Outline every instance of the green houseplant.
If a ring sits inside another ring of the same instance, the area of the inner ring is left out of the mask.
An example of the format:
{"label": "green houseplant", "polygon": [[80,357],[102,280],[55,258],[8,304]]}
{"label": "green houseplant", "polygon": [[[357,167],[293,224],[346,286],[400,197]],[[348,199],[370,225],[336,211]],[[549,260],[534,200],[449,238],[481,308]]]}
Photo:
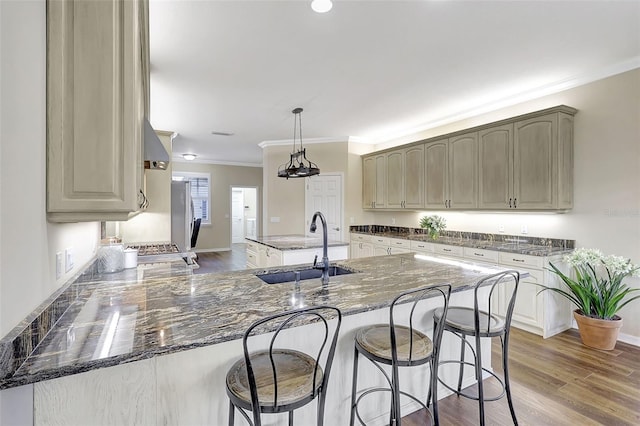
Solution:
{"label": "green houseplant", "polygon": [[542,291],[550,290],[565,297],[577,307],[574,314],[583,343],[588,346],[600,349],[610,350],[614,348],[622,320],[617,314],[624,306],[633,301],[640,298],[640,294],[634,295],[640,289],[630,287],[622,281],[628,276],[640,276],[640,266],[631,263],[630,259],[612,255],[605,256],[597,249],[580,248],[565,256],[564,261],[572,268],[574,277],[567,275],[550,262],[550,271],[556,274],[562,281],[566,288],[545,287]]}
{"label": "green houseplant", "polygon": [[429,237],[433,239],[437,239],[440,233],[445,230],[446,226],[446,222],[444,218],[440,216],[436,215],[430,216],[425,216],[421,218],[420,223],[421,228],[427,229]]}

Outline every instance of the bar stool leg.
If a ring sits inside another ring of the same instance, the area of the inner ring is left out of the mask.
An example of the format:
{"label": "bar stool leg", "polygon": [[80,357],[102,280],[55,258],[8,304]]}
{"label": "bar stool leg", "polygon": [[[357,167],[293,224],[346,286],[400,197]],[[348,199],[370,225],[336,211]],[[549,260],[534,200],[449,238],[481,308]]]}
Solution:
{"label": "bar stool leg", "polygon": [[357,386],[358,364],[358,359],[359,353],[357,349],[358,348],[354,348],[354,362],[353,367],[352,388],[351,405],[350,426],[354,426],[355,419],[356,399]]}
{"label": "bar stool leg", "polygon": [[234,420],[235,408],[233,404],[234,403],[229,402],[229,421],[228,425],[231,426],[235,425],[234,424]]}
{"label": "bar stool leg", "polygon": [[518,424],[515,412],[511,395],[511,394],[508,365],[508,352],[509,330],[507,330],[505,334],[504,341],[501,337],[502,355],[502,360],[504,376],[505,386],[505,390],[510,411],[514,425],[517,426]]}
{"label": "bar stool leg", "polygon": [[475,339],[476,341],[475,366],[476,380],[477,380],[478,390],[479,414],[480,418],[480,426],[485,426],[485,420],[484,400],[483,389],[482,372],[481,349],[481,337],[477,334]]}
{"label": "bar stool leg", "polygon": [[437,357],[434,357],[431,362],[430,382],[429,391],[427,402],[427,408],[431,398],[433,405],[432,409],[434,421],[434,425],[439,425],[438,407],[437,390],[438,383],[437,376],[438,366]]}
{"label": "bar stool leg", "polygon": [[293,417],[293,411],[289,411],[289,417],[288,415],[289,419],[288,426],[294,426]]}
{"label": "bar stool leg", "polygon": [[465,355],[465,348],[466,336],[464,335],[460,335],[461,341],[460,363],[458,380],[457,391],[458,395],[461,392],[464,369]]}

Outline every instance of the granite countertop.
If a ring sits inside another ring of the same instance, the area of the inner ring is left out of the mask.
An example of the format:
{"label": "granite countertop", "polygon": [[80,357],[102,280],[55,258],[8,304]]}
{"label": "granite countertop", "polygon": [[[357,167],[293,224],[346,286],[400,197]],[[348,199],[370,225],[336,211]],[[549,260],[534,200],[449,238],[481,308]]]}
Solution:
{"label": "granite countertop", "polygon": [[351,232],[360,234],[426,242],[430,243],[474,248],[544,257],[562,255],[573,251],[574,241],[546,238],[518,236],[498,234],[487,234],[447,231],[435,240],[423,233],[414,233],[412,228],[399,228],[395,230],[390,230],[385,227],[381,230],[371,229],[367,227],[362,231],[353,228]]}
{"label": "granite countertop", "polygon": [[[279,250],[298,250],[319,248],[323,248],[323,240],[321,235],[317,237],[311,237],[303,235],[297,235],[292,235],[259,236],[254,238],[246,237],[246,239]],[[328,240],[328,247],[343,246],[348,246],[350,243],[334,240]]]}
{"label": "granite countertop", "polygon": [[[41,381],[222,342],[241,338],[245,329],[257,319],[304,305],[334,305],[348,315],[386,307],[395,296],[406,290],[436,283],[451,283],[454,292],[468,289],[481,277],[499,270],[461,262],[457,264],[443,263],[435,259],[409,253],[405,254],[331,262],[356,272],[351,274],[331,277],[328,287],[323,289],[318,279],[303,280],[296,292],[294,283],[266,284],[257,277],[265,269],[257,269],[215,274],[194,274],[182,261],[140,265],[135,269],[107,275],[93,275],[75,284],[77,297],[34,351],[16,366],[17,370],[0,381],[0,389]],[[268,271],[293,270],[308,266],[296,265]]]}

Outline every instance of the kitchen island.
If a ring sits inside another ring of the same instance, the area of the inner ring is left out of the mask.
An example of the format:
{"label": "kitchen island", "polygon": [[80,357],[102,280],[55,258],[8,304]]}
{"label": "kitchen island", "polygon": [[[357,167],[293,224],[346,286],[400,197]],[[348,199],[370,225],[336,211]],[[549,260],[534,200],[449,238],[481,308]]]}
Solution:
{"label": "kitchen island", "polygon": [[[11,374],[0,382],[0,388],[32,386],[32,401],[22,401],[27,408],[32,403],[35,424],[84,424],[91,423],[114,424],[226,424],[228,408],[224,380],[227,369],[242,353],[240,339],[245,329],[257,319],[300,306],[326,304],[338,307],[344,316],[327,398],[326,424],[348,424],[354,329],[363,325],[388,321],[388,305],[393,298],[403,291],[435,283],[450,283],[453,288],[451,304],[472,304],[470,287],[482,277],[498,270],[467,263],[446,261],[410,253],[379,258],[367,258],[335,262],[355,273],[332,277],[328,287],[323,289],[318,279],[302,281],[297,292],[293,283],[267,284],[255,276],[265,270],[257,269],[218,274],[193,275],[185,264],[177,262],[140,265],[137,269],[109,275],[90,275],[75,283],[77,298],[34,352]],[[384,422],[387,403],[373,399],[361,411],[375,423]],[[428,369],[418,375],[413,372],[404,379],[410,392],[424,393]],[[375,372],[362,365],[363,386],[381,385]],[[458,352],[457,341],[443,340],[443,357],[455,356]],[[311,404],[295,416],[303,425],[314,416],[315,404]],[[306,338],[312,341],[315,337],[311,332]],[[490,359],[488,344],[485,356]]]}
{"label": "kitchen island", "polygon": [[[248,268],[266,267],[312,263],[317,255],[317,262],[321,262],[323,255],[323,239],[319,236],[308,236],[295,234],[290,235],[260,236],[246,239],[247,245],[246,251]],[[349,258],[349,243],[335,240],[328,240],[327,247],[329,260],[341,260]]]}

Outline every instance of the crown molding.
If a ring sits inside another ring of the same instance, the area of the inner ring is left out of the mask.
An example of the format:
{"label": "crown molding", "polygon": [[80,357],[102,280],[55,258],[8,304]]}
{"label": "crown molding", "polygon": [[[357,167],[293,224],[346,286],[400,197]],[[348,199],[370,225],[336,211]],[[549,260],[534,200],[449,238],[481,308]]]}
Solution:
{"label": "crown molding", "polygon": [[183,159],[182,157],[173,157],[171,161],[175,163],[202,164],[222,165],[229,166],[252,167],[262,168],[263,167],[262,163],[251,163],[228,161],[204,159],[199,157],[195,160],[188,161]]}
{"label": "crown molding", "polygon": [[[341,136],[337,137],[315,138],[309,139],[305,139],[303,142],[304,145],[316,144],[329,143],[344,142],[348,142],[350,138],[349,136]],[[289,139],[285,140],[277,140],[263,141],[258,144],[259,147],[264,149],[265,147],[290,145],[293,144],[293,139]]]}

